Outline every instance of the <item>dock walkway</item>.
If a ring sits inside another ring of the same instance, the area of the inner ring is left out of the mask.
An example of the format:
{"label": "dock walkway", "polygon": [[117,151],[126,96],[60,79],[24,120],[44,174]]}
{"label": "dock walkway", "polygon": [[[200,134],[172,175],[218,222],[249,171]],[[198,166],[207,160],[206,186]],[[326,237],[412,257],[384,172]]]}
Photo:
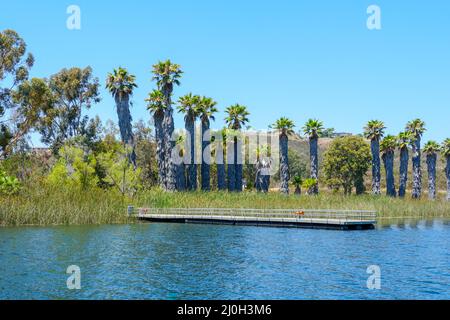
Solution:
{"label": "dock walkway", "polygon": [[362,230],[373,229],[376,222],[376,212],[364,210],[333,210],[325,209],[321,210],[303,209],[254,209],[232,208],[139,208],[136,212],[131,206],[128,213],[135,215],[139,220],[155,222],[190,223],[215,224],[243,225],[262,226],[285,227],[310,228],[348,230]]}

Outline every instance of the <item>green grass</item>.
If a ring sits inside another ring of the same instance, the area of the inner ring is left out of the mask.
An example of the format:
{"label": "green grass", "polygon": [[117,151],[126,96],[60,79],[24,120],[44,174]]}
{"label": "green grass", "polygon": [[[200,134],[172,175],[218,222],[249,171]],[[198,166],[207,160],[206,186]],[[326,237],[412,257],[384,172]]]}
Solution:
{"label": "green grass", "polygon": [[425,200],[413,200],[408,197],[404,199],[393,199],[383,196],[376,197],[369,195],[347,197],[337,194],[323,193],[318,196],[284,196],[277,193],[261,194],[246,192],[241,194],[221,192],[166,193],[157,189],[141,193],[133,199],[125,198],[111,190],[107,191],[98,189],[86,191],[39,186],[23,190],[19,195],[0,198],[0,225],[7,226],[30,225],[69,225],[130,223],[135,221],[126,216],[126,207],[130,204],[136,207],[175,207],[180,208],[184,207],[247,208],[283,208],[306,209],[349,209],[374,210],[378,212],[379,217],[450,217],[450,203],[442,199],[434,201]]}

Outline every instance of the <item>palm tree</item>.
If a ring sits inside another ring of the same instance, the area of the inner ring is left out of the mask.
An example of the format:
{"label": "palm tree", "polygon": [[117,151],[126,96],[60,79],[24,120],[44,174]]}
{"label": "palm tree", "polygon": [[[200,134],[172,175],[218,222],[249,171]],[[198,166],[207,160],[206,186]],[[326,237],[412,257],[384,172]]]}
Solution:
{"label": "palm tree", "polygon": [[421,143],[421,139],[422,135],[425,131],[425,124],[421,119],[416,119],[407,123],[406,128],[407,132],[411,133],[412,137],[412,149],[413,155],[412,159],[413,169],[413,180],[412,197],[415,199],[420,198],[422,189],[422,183],[421,160],[421,148],[420,150]]}
{"label": "palm tree", "polygon": [[438,143],[434,141],[428,141],[424,147],[424,151],[426,155],[427,168],[428,174],[428,198],[433,201],[436,197],[436,171],[437,153],[441,149]]}
{"label": "palm tree", "polygon": [[295,190],[294,194],[297,195],[301,196],[301,186],[303,182],[301,176],[298,175],[293,177],[293,185],[295,186]]}
{"label": "palm tree", "polygon": [[399,181],[399,188],[398,195],[403,198],[405,195],[407,183],[408,176],[408,172],[409,152],[408,148],[411,143],[412,135],[408,132],[401,132],[398,136],[397,140],[397,144],[400,151],[400,161],[399,176],[400,174]]}
{"label": "palm tree", "polygon": [[132,117],[130,111],[130,98],[133,93],[133,89],[137,87],[134,75],[128,73],[126,69],[119,67],[118,69],[114,69],[113,72],[108,74],[106,82],[106,87],[115,99],[117,115],[118,115],[121,139],[123,143],[131,148],[130,161],[136,169],[136,158],[133,133],[132,130]]}
{"label": "palm tree", "polygon": [[446,166],[445,171],[447,183],[447,201],[450,201],[450,138],[446,138],[442,144],[441,149],[441,153],[444,158],[445,156],[446,162]]}
{"label": "palm tree", "polygon": [[196,144],[195,141],[195,122],[198,116],[198,112],[197,108],[200,101],[200,97],[191,93],[186,95],[179,98],[178,103],[178,111],[184,114],[185,128],[188,134],[188,139],[186,139],[186,150],[189,151],[185,155],[189,162],[187,166],[187,186],[188,190],[197,190],[197,167],[195,159],[196,154],[195,149]]}
{"label": "palm tree", "polygon": [[[249,114],[246,107],[242,105],[236,104],[226,108],[227,117],[225,119],[229,129],[233,136],[233,151],[230,153],[227,147],[227,161],[228,171],[228,191],[242,191],[242,177],[243,173],[242,158],[242,140],[238,133],[241,129],[249,120],[248,118]],[[229,136],[227,136],[227,141],[229,141]],[[233,157],[233,159],[229,158]]]}
{"label": "palm tree", "polygon": [[270,127],[279,131],[280,158],[280,172],[281,184],[280,189],[281,193],[288,194],[289,192],[289,182],[290,178],[289,173],[288,147],[288,135],[289,135],[294,133],[293,129],[295,125],[293,121],[285,117],[281,117],[272,125]]}
{"label": "palm tree", "polygon": [[146,100],[148,103],[147,109],[151,112],[155,128],[156,152],[157,159],[159,184],[161,188],[166,189],[166,183],[164,153],[164,134],[162,126],[164,117],[164,112],[165,108],[164,101],[164,97],[161,91],[155,90],[150,93],[148,98]]}
{"label": "palm tree", "polygon": [[179,85],[182,72],[180,66],[171,62],[169,59],[163,62],[159,62],[153,66],[153,78],[156,82],[159,90],[163,94],[164,100],[163,102],[165,107],[162,127],[164,139],[164,164],[166,181],[165,185],[167,191],[174,191],[176,188],[175,169],[172,157],[172,151],[175,145],[175,142],[173,138],[174,126],[172,102],[172,94],[174,85]]}
{"label": "palm tree", "polygon": [[269,191],[270,181],[270,170],[272,161],[271,160],[270,147],[266,145],[262,145],[264,146],[259,146],[256,150],[256,162],[255,187],[258,192],[262,192],[266,193]]}
{"label": "palm tree", "polygon": [[[182,191],[186,189],[186,167],[184,163],[184,161],[179,161],[175,163],[176,179],[176,188],[178,191]],[[186,136],[180,134],[177,138],[176,141],[176,147],[179,151],[179,155],[181,159],[183,159],[185,155],[185,144]]]}
{"label": "palm tree", "polygon": [[217,187],[219,191],[226,190],[227,187],[226,184],[225,156],[226,144],[227,130],[228,129],[224,128],[217,133],[218,140],[215,144],[216,146],[215,153],[216,157],[217,175]]}
{"label": "palm tree", "polygon": [[397,144],[396,137],[391,135],[387,135],[380,143],[380,151],[382,154],[382,159],[384,164],[386,176],[386,186],[387,190],[386,194],[389,196],[394,197],[396,196],[395,182],[394,177],[394,152],[396,148]]}
{"label": "palm tree", "polygon": [[[303,128],[304,133],[309,136],[310,154],[310,160],[311,172],[310,177],[318,182],[318,139],[320,134],[322,134],[323,128],[323,124],[321,121],[314,119],[309,119],[305,124]],[[318,194],[318,184],[316,184],[314,188],[311,190],[313,194]]]}
{"label": "palm tree", "polygon": [[380,140],[384,134],[385,127],[383,122],[378,120],[369,120],[364,129],[364,133],[365,137],[371,141],[372,165],[372,193],[378,196],[381,192],[380,187],[381,177],[380,166],[381,168],[380,159]]}
{"label": "palm tree", "polygon": [[210,174],[211,156],[211,152],[209,148],[211,142],[210,125],[210,120],[215,120],[214,115],[219,110],[215,107],[217,103],[211,98],[206,97],[202,97],[199,102],[197,110],[201,120],[202,153],[201,175],[202,181],[202,191],[210,191]]}

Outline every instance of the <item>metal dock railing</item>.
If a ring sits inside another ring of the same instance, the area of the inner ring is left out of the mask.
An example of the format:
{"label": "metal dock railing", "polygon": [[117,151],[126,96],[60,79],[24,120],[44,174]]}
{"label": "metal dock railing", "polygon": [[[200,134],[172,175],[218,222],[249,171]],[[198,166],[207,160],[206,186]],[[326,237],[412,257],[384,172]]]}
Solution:
{"label": "metal dock railing", "polygon": [[129,207],[128,213],[135,215],[138,219],[151,221],[168,222],[201,223],[240,224],[302,227],[352,229],[371,229],[376,223],[376,212],[365,210],[343,210],[321,209],[258,209],[236,208],[140,208],[136,209]]}

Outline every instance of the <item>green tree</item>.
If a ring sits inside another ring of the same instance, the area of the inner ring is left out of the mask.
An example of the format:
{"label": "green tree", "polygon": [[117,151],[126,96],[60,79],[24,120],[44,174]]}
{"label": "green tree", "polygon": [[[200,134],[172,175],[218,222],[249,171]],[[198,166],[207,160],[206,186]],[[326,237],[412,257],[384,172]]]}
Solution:
{"label": "green tree", "polygon": [[21,188],[21,185],[18,179],[15,177],[8,176],[5,172],[0,170],[0,195],[11,195],[15,194],[19,192]]}
{"label": "green tree", "polygon": [[106,82],[106,87],[115,100],[117,114],[118,116],[120,132],[122,143],[126,145],[131,149],[130,160],[136,169],[136,158],[134,140],[132,129],[132,117],[130,111],[130,106],[131,102],[129,98],[133,95],[133,90],[138,87],[135,82],[135,76],[129,73],[126,69],[119,67],[118,69],[114,69],[113,72],[108,74]]}
{"label": "green tree", "polygon": [[372,193],[378,196],[381,192],[380,186],[381,180],[381,175],[380,152],[380,140],[383,136],[386,128],[383,122],[378,120],[370,120],[364,128],[364,136],[371,141],[372,165]]}
{"label": "green tree", "polygon": [[400,173],[399,180],[399,189],[398,193],[399,197],[403,198],[405,196],[408,176],[409,149],[408,148],[411,143],[412,137],[411,133],[407,132],[401,132],[397,138],[397,144],[400,151],[400,162],[399,175]]}
{"label": "green tree", "polygon": [[440,150],[440,147],[438,143],[434,141],[428,141],[425,145],[423,150],[426,155],[426,159],[428,175],[428,198],[433,201],[436,197],[436,172],[437,154]]}
{"label": "green tree", "polygon": [[210,120],[215,120],[214,114],[218,112],[218,109],[215,107],[217,104],[212,98],[202,97],[199,102],[197,109],[201,122],[202,151],[201,177],[202,189],[204,191],[210,191],[210,176],[211,154],[210,145],[211,141],[210,124]]}
{"label": "green tree", "polygon": [[[225,119],[229,129],[227,132],[227,163],[228,185],[228,191],[242,191],[242,182],[243,170],[242,161],[243,163],[242,154],[242,138],[239,132],[245,124],[249,121],[248,117],[250,114],[247,110],[246,106],[236,104],[227,108],[225,111],[227,115]],[[232,146],[233,150],[230,150]]]}
{"label": "green tree", "polygon": [[300,196],[301,194],[301,187],[303,183],[302,177],[298,175],[297,175],[293,177],[292,182],[295,188],[295,190],[294,194]]}
{"label": "green tree", "polygon": [[339,189],[339,187],[343,187],[345,195],[351,194],[353,186],[357,186],[357,193],[362,192],[361,188],[361,184],[367,171],[370,166],[371,158],[370,148],[363,138],[356,136],[348,136],[334,139],[327,150],[324,155],[324,166],[323,168],[325,177],[328,184],[331,188]]}
{"label": "green tree", "polygon": [[412,151],[413,155],[412,159],[413,169],[413,180],[412,197],[415,199],[421,198],[422,184],[421,157],[421,138],[426,129],[425,128],[425,123],[419,119],[415,119],[407,123],[406,127],[406,131],[412,135]]}
{"label": "green tree", "polygon": [[[323,129],[323,124],[321,121],[314,119],[309,119],[305,124],[303,128],[304,133],[308,136],[309,140],[310,152],[310,165],[311,171],[310,175],[311,179],[318,181],[319,174],[318,151],[318,139]],[[311,190],[313,194],[318,194],[318,183],[316,183]]]}
{"label": "green tree", "polygon": [[285,117],[282,117],[277,120],[270,127],[278,131],[279,132],[280,160],[280,178],[281,182],[280,189],[281,193],[289,194],[289,183],[290,177],[289,168],[288,145],[288,136],[294,133],[293,129],[295,125],[293,121]]}
{"label": "green tree", "polygon": [[380,151],[382,154],[382,159],[384,164],[386,177],[386,181],[387,195],[392,197],[396,197],[396,192],[394,176],[394,154],[397,144],[396,137],[391,135],[387,135],[380,143]]}
{"label": "green tree", "polygon": [[165,172],[163,176],[165,180],[164,186],[166,191],[174,191],[176,188],[175,167],[173,163],[172,151],[175,146],[175,142],[173,138],[174,128],[172,101],[172,96],[174,85],[179,85],[181,76],[183,72],[178,64],[174,64],[169,59],[163,62],[159,62],[153,66],[153,80],[155,80],[157,84],[158,90],[162,93],[164,109],[162,125],[163,137],[164,155],[163,159]]}
{"label": "green tree", "polygon": [[200,101],[200,97],[197,95],[192,95],[192,92],[179,98],[178,103],[178,112],[184,114],[185,128],[188,134],[188,139],[186,139],[186,159],[188,160],[187,169],[187,186],[188,190],[197,190],[197,165],[195,160],[196,150],[195,122],[198,116],[198,105]]}
{"label": "green tree", "polygon": [[[23,110],[17,110],[24,106],[18,105],[13,101],[13,93],[24,81],[28,80],[30,70],[34,63],[34,56],[30,53],[26,54],[26,42],[13,30],[7,30],[0,32],[0,130],[0,146],[3,157],[6,156],[19,140],[23,138],[25,126],[19,122],[24,120],[20,118],[18,124],[14,116],[17,113],[21,114]],[[17,125],[22,128],[17,129]]]}

